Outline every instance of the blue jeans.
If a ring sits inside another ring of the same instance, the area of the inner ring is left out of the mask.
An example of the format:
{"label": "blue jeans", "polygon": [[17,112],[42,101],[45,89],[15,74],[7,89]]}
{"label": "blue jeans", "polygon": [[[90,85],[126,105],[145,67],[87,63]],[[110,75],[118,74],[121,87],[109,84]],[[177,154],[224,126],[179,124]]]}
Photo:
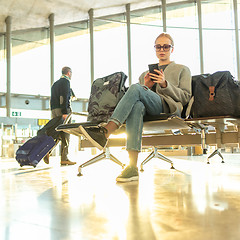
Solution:
{"label": "blue jeans", "polygon": [[157,115],[163,112],[163,108],[162,101],[159,95],[154,92],[147,87],[139,84],[132,84],[129,88],[121,100],[120,100],[111,117],[109,120],[115,122],[119,126],[126,121],[127,143],[126,149],[129,150],[141,151],[142,134],[143,126],[143,117],[145,114],[150,115]]}

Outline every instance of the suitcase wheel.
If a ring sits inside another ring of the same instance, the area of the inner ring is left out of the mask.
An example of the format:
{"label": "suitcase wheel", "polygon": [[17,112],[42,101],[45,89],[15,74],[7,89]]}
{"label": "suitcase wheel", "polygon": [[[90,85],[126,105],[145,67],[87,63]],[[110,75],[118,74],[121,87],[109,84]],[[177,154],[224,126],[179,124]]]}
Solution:
{"label": "suitcase wheel", "polygon": [[37,166],[38,162],[36,159],[35,161],[33,161],[31,165],[35,168]]}

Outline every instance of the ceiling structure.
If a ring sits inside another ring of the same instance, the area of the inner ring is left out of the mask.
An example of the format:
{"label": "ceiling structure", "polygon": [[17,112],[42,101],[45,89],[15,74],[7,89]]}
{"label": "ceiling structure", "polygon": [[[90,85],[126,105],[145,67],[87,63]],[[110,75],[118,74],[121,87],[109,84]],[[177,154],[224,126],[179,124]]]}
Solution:
{"label": "ceiling structure", "polygon": [[[12,24],[11,27],[12,31],[31,29],[45,27],[49,27],[49,16],[54,12],[54,24],[57,25],[85,20],[88,19],[88,13],[90,9],[94,9],[94,17],[99,17],[112,14],[117,14],[125,11],[125,5],[131,3],[131,10],[133,10],[160,5],[161,5],[161,0],[155,0],[151,1],[147,0],[0,0],[0,33],[4,33],[6,29],[5,19],[10,15]],[[175,2],[188,2],[186,1],[166,0],[167,4]]]}

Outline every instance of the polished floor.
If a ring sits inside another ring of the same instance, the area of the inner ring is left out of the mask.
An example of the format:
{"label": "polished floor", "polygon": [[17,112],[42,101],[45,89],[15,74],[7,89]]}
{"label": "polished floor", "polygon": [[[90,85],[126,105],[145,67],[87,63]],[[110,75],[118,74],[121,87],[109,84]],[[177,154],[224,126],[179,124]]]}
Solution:
{"label": "polished floor", "polygon": [[[59,167],[59,157],[50,157],[50,165],[46,165],[42,160],[36,168],[28,167],[20,168],[15,159],[0,159],[0,202],[1,206],[0,223],[0,240],[7,240],[96,240],[216,240],[240,240],[240,153],[223,154],[225,161],[223,165],[218,156],[214,157],[210,165],[206,165],[206,155],[191,157],[170,157],[174,162],[175,170],[170,169],[170,164],[155,158],[145,165],[144,172],[140,172],[140,182],[124,183],[116,183],[115,178],[122,171],[121,167],[107,159],[83,169],[83,176],[77,177],[78,166],[92,156],[90,151],[85,150],[71,156],[71,160],[76,160],[78,164],[73,166]],[[124,162],[127,158],[126,152],[118,149],[114,155]],[[140,162],[146,157],[148,153],[141,153]]]}

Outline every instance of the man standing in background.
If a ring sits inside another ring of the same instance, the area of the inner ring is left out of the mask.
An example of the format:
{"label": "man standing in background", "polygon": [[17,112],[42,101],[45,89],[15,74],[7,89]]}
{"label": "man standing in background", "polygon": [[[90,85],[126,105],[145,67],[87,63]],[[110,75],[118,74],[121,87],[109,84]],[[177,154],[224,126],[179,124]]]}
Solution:
{"label": "man standing in background", "polygon": [[[63,67],[62,70],[62,74],[61,78],[54,83],[51,88],[51,100],[50,98],[51,112],[52,118],[58,117],[61,116],[65,120],[68,115],[71,111],[71,98],[73,94],[73,92],[70,86],[70,82],[72,75],[72,71],[70,67]],[[68,159],[68,148],[69,144],[70,136],[68,133],[62,132],[61,141],[61,165],[73,165],[77,162],[73,162]],[[49,159],[44,158],[45,163],[49,163]]]}

